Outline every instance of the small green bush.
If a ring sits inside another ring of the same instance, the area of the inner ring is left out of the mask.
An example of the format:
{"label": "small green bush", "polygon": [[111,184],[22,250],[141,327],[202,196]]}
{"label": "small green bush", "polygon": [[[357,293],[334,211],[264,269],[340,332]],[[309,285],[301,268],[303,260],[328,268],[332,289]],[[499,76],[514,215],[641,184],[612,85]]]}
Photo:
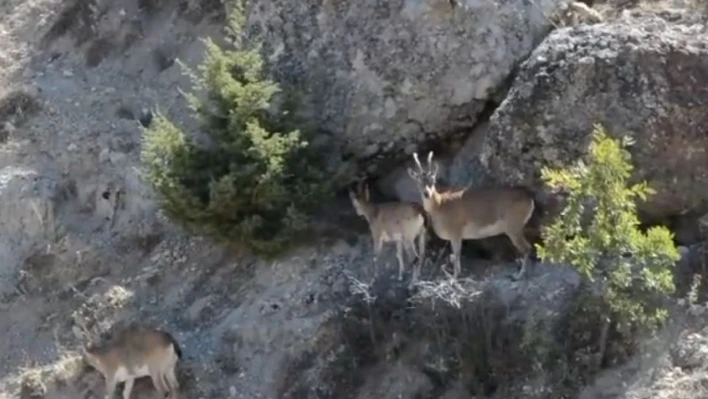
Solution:
{"label": "small green bush", "polygon": [[627,182],[633,169],[630,153],[623,147],[632,143],[628,140],[616,140],[609,137],[603,127],[596,125],[593,131],[587,164],[581,161],[569,168],[558,170],[542,168],[542,177],[549,186],[556,189],[563,188],[569,192],[568,204],[559,217],[542,231],[543,245],[537,245],[538,256],[553,262],[568,263],[574,266],[591,282],[599,282],[602,301],[607,305],[607,318],[626,327],[643,326],[655,327],[666,319],[667,313],[663,305],[665,298],[675,290],[671,271],[680,256],[673,242],[672,233],[665,227],[653,227],[644,232],[640,231],[635,200],[645,200],[653,191],[643,182],[628,186]]}
{"label": "small green bush", "polygon": [[[274,96],[281,92],[277,83],[264,78],[264,65],[259,46],[241,46],[241,30],[244,20],[241,6],[237,4],[231,16],[228,35],[236,50],[227,50],[206,39],[206,56],[197,73],[189,71],[194,91],[186,96],[212,143],[201,148],[187,138],[182,130],[161,113],[157,113],[155,120],[145,133],[141,156],[147,179],[159,195],[161,206],[170,217],[193,231],[233,242],[260,255],[276,255],[302,238],[310,226],[309,215],[331,193],[331,187],[320,157],[308,146],[307,135],[294,127],[294,120],[287,101],[276,102]],[[206,99],[197,98],[196,92],[206,93]]]}

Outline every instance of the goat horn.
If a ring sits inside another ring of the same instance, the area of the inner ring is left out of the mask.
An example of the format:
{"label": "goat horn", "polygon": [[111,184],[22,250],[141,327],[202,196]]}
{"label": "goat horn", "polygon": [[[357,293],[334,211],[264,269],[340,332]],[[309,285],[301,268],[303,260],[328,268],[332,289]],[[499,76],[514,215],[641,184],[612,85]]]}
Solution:
{"label": "goat horn", "polygon": [[417,152],[414,152],[413,155],[414,159],[416,163],[416,164],[421,172],[424,172],[424,170],[419,160]]}

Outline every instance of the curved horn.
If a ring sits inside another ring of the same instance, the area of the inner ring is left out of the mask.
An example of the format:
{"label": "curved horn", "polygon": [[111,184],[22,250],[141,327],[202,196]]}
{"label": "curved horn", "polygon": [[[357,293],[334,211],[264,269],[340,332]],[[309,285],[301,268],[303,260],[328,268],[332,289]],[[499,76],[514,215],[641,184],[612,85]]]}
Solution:
{"label": "curved horn", "polygon": [[431,169],[432,169],[432,165],[433,151],[430,151],[428,157],[427,164],[428,162],[428,168]]}
{"label": "curved horn", "polygon": [[414,152],[413,155],[414,159],[416,163],[416,164],[421,172],[424,172],[424,170],[419,160],[417,152]]}

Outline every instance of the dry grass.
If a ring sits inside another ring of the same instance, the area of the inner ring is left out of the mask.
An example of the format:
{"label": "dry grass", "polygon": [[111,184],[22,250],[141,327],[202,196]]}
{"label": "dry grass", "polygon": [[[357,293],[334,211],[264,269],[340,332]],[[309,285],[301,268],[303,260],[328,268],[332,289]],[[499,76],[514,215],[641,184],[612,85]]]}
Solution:
{"label": "dry grass", "polygon": [[50,369],[50,374],[55,383],[60,384],[66,384],[76,380],[82,376],[85,365],[80,356],[75,354],[68,354],[60,360],[52,365]]}
{"label": "dry grass", "polygon": [[547,17],[553,24],[557,28],[602,22],[612,22],[622,17],[625,12],[644,14],[653,14],[672,21],[682,19],[686,17],[694,21],[698,21],[708,19],[708,1],[702,0],[573,0],[573,2],[587,5],[591,9],[587,11],[578,10],[578,7],[566,7]]}
{"label": "dry grass", "polygon": [[664,375],[655,383],[655,389],[660,392],[647,397],[651,397],[657,399],[675,399],[698,398],[704,398],[708,397],[708,367],[703,367],[698,371],[694,371],[690,373],[686,373],[681,370],[675,369],[670,371]]}
{"label": "dry grass", "polygon": [[598,11],[607,18],[618,17],[624,10],[637,11],[645,13],[658,14],[670,13],[680,11],[689,11],[700,14],[708,15],[708,3],[704,0],[596,0],[587,2],[592,3],[592,7]]}
{"label": "dry grass", "polygon": [[50,393],[68,387],[74,388],[80,385],[80,381],[84,374],[84,363],[79,355],[73,352],[65,352],[61,359],[54,363],[42,366],[21,368],[19,371],[20,391],[20,399],[43,399]]}
{"label": "dry grass", "polygon": [[22,374],[22,378],[20,394],[20,399],[41,399],[45,396],[47,389],[43,382],[42,373],[36,369],[31,369],[26,371]]}
{"label": "dry grass", "polygon": [[421,281],[416,284],[417,291],[410,301],[418,304],[429,300],[434,309],[436,301],[441,301],[459,310],[465,304],[483,294],[483,284],[479,281],[469,278],[461,278],[456,280],[451,278],[445,278],[435,281]]}

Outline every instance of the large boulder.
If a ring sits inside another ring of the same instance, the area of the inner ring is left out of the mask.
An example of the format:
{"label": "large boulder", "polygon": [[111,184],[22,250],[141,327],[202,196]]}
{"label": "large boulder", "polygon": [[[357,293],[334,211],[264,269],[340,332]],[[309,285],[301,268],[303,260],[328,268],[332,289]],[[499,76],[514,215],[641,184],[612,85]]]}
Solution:
{"label": "large boulder", "polygon": [[392,0],[386,1],[275,0],[255,3],[249,9],[249,22],[252,36],[262,39],[276,77],[287,86],[301,88],[303,109],[322,130],[331,133],[343,156],[368,161],[369,171],[377,169],[379,157],[408,155],[421,143],[466,132],[475,123],[486,104],[503,84],[515,66],[526,57],[548,32],[550,24],[546,16],[566,0],[527,1],[523,0],[484,1],[412,0]]}
{"label": "large boulder", "polygon": [[593,124],[601,123],[616,137],[630,133],[637,143],[630,149],[636,168],[633,178],[646,180],[658,192],[639,208],[650,219],[661,219],[696,207],[708,199],[708,89],[708,29],[705,24],[671,23],[654,16],[625,17],[617,22],[556,30],[536,49],[522,66],[508,96],[493,116],[478,158],[498,183],[519,184],[541,187],[540,168],[545,165],[557,167],[576,160],[587,151]]}

